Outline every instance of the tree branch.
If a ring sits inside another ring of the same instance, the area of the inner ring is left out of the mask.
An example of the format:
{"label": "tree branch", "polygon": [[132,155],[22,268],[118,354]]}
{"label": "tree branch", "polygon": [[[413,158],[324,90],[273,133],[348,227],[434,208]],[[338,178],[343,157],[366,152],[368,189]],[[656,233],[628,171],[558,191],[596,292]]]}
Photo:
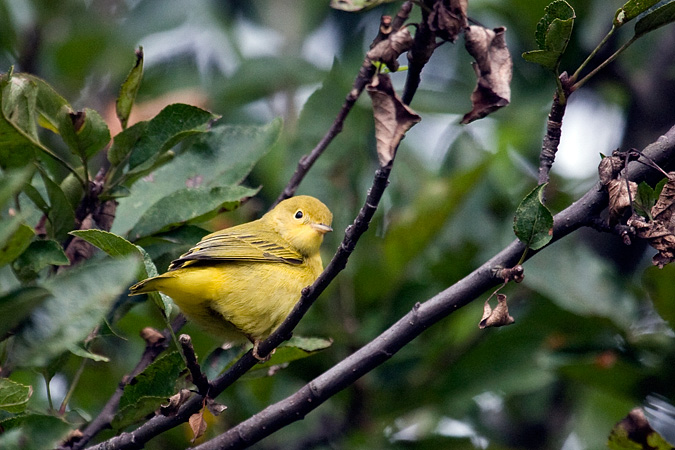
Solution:
{"label": "tree branch", "polygon": [[[486,291],[501,283],[494,275],[493,269],[498,266],[511,267],[518,261],[524,250],[524,245],[516,240],[491,259],[452,286],[424,302],[415,304],[411,311],[372,341],[306,385],[294,394],[260,412],[221,435],[193,449],[198,450],[208,450],[224,448],[235,449],[248,447],[281,428],[302,418],[332,396],[387,360],[426,329],[472,301]],[[608,193],[598,184],[577,201],[555,216],[552,243],[587,225],[607,207]],[[645,148],[644,153],[662,166],[675,165],[675,126],[663,136]],[[662,175],[640,163],[633,162],[627,167],[627,178],[637,182],[644,180],[653,181]],[[530,250],[528,259],[538,252]]]}

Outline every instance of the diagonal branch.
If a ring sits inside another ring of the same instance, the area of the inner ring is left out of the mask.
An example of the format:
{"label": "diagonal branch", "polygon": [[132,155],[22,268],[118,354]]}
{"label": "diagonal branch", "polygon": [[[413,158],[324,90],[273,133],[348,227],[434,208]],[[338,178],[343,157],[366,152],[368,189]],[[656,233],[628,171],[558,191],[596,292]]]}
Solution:
{"label": "diagonal branch", "polygon": [[[511,267],[518,261],[524,250],[524,245],[519,241],[514,241],[498,254],[451,287],[422,303],[415,304],[411,311],[372,341],[285,399],[267,408],[219,436],[194,448],[195,450],[236,449],[250,446],[283,427],[304,417],[336,393],[347,387],[364,375],[386,361],[426,329],[472,301],[488,289],[502,283],[501,279],[495,277],[493,269],[498,266]],[[586,193],[583,197],[555,216],[552,243],[589,224],[607,207],[608,194],[598,185]],[[644,153],[662,166],[675,165],[675,126],[667,133],[645,149]],[[641,164],[634,162],[627,167],[627,178],[636,181],[657,179],[660,174]],[[528,259],[538,252],[530,251]]]}

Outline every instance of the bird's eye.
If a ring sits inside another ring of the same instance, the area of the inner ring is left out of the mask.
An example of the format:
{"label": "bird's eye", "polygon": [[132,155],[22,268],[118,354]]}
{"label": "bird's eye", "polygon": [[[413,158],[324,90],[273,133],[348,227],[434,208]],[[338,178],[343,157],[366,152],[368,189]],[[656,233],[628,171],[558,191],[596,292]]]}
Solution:
{"label": "bird's eye", "polygon": [[304,215],[302,211],[300,210],[299,210],[295,213],[294,217],[297,219],[299,219],[303,218]]}

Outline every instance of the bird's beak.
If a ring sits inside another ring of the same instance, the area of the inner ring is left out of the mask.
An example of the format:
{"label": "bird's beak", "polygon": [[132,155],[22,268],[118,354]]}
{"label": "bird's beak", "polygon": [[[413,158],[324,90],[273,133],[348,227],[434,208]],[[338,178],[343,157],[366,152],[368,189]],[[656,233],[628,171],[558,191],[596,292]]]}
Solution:
{"label": "bird's beak", "polygon": [[320,223],[312,223],[311,225],[313,229],[317,231],[322,234],[333,231],[333,230],[330,226]]}

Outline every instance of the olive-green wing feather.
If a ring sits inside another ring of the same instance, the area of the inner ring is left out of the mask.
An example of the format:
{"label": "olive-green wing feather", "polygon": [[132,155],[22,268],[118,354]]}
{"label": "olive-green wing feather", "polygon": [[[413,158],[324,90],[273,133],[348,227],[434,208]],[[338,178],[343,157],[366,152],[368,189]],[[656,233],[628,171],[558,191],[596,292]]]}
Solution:
{"label": "olive-green wing feather", "polygon": [[249,232],[230,229],[226,229],[207,236],[194,247],[170,264],[169,270],[174,270],[183,267],[193,261],[245,261],[268,262],[280,262],[295,265],[302,264],[303,256],[291,248],[286,242],[282,241],[277,233],[270,231],[261,231]]}

